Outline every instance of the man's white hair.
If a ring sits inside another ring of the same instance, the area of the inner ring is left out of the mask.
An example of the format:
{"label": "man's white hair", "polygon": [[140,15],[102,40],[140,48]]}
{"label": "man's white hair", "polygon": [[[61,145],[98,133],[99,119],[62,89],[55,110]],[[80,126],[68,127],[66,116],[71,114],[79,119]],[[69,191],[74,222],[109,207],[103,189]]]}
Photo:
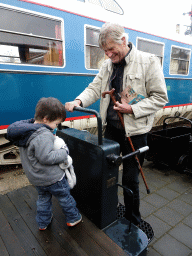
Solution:
{"label": "man's white hair", "polygon": [[102,27],[100,31],[99,40],[99,44],[100,48],[103,48],[106,44],[106,40],[109,38],[113,41],[119,44],[122,44],[122,38],[125,37],[126,43],[127,45],[128,43],[128,34],[125,33],[124,29],[121,25],[114,23],[105,23]]}

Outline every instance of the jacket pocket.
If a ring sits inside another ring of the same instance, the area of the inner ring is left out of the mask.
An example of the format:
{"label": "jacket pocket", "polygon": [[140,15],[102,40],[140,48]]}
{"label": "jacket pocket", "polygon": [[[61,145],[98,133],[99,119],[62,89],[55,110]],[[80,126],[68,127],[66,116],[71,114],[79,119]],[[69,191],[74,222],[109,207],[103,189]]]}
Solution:
{"label": "jacket pocket", "polygon": [[142,76],[142,74],[140,73],[136,73],[134,74],[129,74],[128,76],[131,81],[136,80],[134,79],[138,79],[141,80]]}
{"label": "jacket pocket", "polygon": [[125,88],[128,87],[134,88],[132,89],[138,94],[143,95],[141,96],[146,97],[147,95],[146,93],[145,82],[143,78],[141,73],[135,73],[133,74],[129,74],[126,76],[125,87]]}
{"label": "jacket pocket", "polygon": [[131,86],[134,88],[132,89],[137,89],[133,87],[137,87],[138,85],[142,85],[142,74],[140,73],[135,73],[133,74],[128,74],[126,77],[125,86]]}

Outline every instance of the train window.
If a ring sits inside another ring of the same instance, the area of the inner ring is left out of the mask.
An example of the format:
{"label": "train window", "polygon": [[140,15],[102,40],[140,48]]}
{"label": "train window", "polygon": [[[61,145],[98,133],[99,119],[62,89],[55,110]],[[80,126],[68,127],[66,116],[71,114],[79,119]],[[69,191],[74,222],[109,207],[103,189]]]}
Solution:
{"label": "train window", "polygon": [[178,46],[172,46],[171,56],[170,67],[170,74],[187,75],[189,71],[189,64],[191,52],[189,49],[177,47]]}
{"label": "train window", "polygon": [[[42,65],[55,66],[63,66],[63,42],[61,32],[61,21],[54,19],[26,12],[20,11],[17,9],[13,9],[2,6],[0,6],[0,62],[3,63],[26,64]],[[10,20],[14,21],[16,22],[10,22]]]}
{"label": "train window", "polygon": [[155,54],[160,60],[162,66],[163,63],[164,48],[164,44],[156,41],[147,40],[143,38],[137,38],[137,49],[141,51],[150,53]]}
{"label": "train window", "polygon": [[105,59],[105,56],[104,51],[99,48],[99,44],[98,41],[99,37],[99,33],[100,29],[98,27],[98,29],[94,27],[86,27],[85,30],[86,28],[85,34],[86,32],[86,41],[85,50],[86,54],[85,61],[87,70],[88,69],[99,69]]}

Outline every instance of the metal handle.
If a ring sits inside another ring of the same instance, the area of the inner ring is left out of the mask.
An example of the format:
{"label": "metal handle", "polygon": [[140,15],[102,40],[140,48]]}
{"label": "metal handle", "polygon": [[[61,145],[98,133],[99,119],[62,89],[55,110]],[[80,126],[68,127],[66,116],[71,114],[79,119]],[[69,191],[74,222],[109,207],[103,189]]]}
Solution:
{"label": "metal handle", "polygon": [[149,147],[147,146],[143,146],[145,147],[140,148],[137,150],[126,155],[122,157],[114,154],[111,154],[106,157],[110,165],[111,164],[116,166],[120,166],[122,164],[123,160],[127,159],[127,158],[135,156],[137,154],[143,153],[147,151],[148,149],[149,151]]}
{"label": "metal handle", "polygon": [[167,123],[165,122],[167,119],[174,118],[179,118],[187,121],[190,122],[191,126],[191,130],[192,128],[192,121],[186,118],[178,116],[173,116],[171,117],[166,117],[163,122],[163,129],[164,131],[167,127]]}
{"label": "metal handle", "polygon": [[102,122],[100,114],[96,111],[91,109],[88,109],[80,107],[74,107],[74,110],[81,112],[83,112],[93,114],[97,117],[98,131],[98,144],[101,145],[103,144],[102,139]]}

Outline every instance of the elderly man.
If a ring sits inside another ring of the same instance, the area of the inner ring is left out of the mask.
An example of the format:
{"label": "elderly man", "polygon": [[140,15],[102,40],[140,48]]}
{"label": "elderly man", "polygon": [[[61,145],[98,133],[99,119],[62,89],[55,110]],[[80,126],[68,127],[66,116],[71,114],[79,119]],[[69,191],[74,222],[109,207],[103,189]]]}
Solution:
{"label": "elderly man", "polygon": [[[100,47],[104,50],[108,58],[104,63],[91,84],[73,101],[65,104],[66,110],[73,111],[74,106],[80,106],[87,107],[100,99],[100,111],[103,124],[107,123],[105,137],[117,141],[119,145],[123,156],[133,151],[126,137],[130,137],[134,146],[135,150],[139,148],[147,145],[147,134],[152,128],[155,112],[163,108],[168,101],[166,87],[162,70],[159,59],[151,54],[138,51],[132,43],[128,42],[128,36],[124,31],[123,27],[117,24],[107,23],[102,26],[100,31],[99,42]],[[122,184],[132,190],[134,195],[134,200],[132,218],[133,223],[138,226],[141,221],[141,217],[139,207],[140,203],[139,190],[139,167],[134,157],[123,161],[123,171]],[[131,202],[126,190],[124,190],[124,201],[126,209],[125,217],[130,220],[129,211],[130,213]],[[104,99],[101,96],[103,92],[111,90],[113,87],[115,90],[117,102],[115,107],[108,94]],[[116,111],[119,111],[123,116],[125,129],[123,129]],[[144,155],[140,155],[140,165],[144,160]]]}

